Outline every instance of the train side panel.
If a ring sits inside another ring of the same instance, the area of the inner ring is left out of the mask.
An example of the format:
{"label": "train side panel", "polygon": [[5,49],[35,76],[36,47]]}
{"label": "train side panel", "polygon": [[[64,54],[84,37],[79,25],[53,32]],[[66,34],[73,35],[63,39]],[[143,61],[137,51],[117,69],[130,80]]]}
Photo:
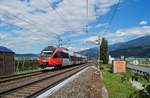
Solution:
{"label": "train side panel", "polygon": [[[41,53],[40,60],[40,64],[42,68],[51,67],[55,67],[68,66],[73,65],[82,64],[86,62],[86,58],[83,56],[79,54],[72,52],[67,51],[67,49],[59,48],[55,48],[51,46],[47,48],[44,48],[47,50],[43,50]],[[51,48],[53,49],[48,49]]]}

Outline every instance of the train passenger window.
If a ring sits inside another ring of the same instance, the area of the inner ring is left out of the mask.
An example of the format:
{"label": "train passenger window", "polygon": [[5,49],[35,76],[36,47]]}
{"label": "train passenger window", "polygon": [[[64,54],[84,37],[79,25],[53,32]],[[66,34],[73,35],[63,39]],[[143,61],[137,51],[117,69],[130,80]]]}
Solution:
{"label": "train passenger window", "polygon": [[56,54],[55,52],[54,58],[69,58],[69,54],[67,53],[61,52],[57,52]]}
{"label": "train passenger window", "polygon": [[75,60],[74,59],[74,56],[71,56],[71,61]]}
{"label": "train passenger window", "polygon": [[63,53],[63,58],[69,58],[69,54],[68,53],[64,53],[63,51],[62,55]]}

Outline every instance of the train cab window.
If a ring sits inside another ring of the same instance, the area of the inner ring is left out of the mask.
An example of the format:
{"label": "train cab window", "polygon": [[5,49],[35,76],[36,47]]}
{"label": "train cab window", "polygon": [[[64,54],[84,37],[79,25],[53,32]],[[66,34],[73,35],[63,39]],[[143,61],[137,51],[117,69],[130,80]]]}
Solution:
{"label": "train cab window", "polygon": [[41,57],[46,58],[51,57],[53,52],[48,52],[42,51],[41,56]]}
{"label": "train cab window", "polygon": [[55,52],[54,58],[62,58],[62,56],[61,52],[57,52],[56,54]]}

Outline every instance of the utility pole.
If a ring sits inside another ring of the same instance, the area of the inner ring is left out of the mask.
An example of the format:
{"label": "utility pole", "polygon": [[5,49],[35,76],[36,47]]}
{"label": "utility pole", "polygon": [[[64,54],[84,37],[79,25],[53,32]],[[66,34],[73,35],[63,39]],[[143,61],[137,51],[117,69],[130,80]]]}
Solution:
{"label": "utility pole", "polygon": [[[89,34],[88,29],[88,24],[89,12],[88,13],[89,9],[89,4],[88,6],[89,1],[87,0],[86,1],[86,14],[87,22],[85,26],[85,31],[88,37],[88,32]],[[90,57],[89,56],[89,52],[87,55],[87,56],[88,61]],[[87,47],[88,49],[88,46]]]}
{"label": "utility pole", "polygon": [[[96,44],[98,46],[98,50],[97,50],[97,63],[98,65],[100,64],[100,46],[101,46],[102,38],[99,33],[97,35],[98,38],[96,40],[93,40],[93,41],[91,40],[91,41],[89,41],[87,40],[87,41],[85,41],[86,43],[93,43]],[[99,66],[98,67],[99,67]]]}
{"label": "utility pole", "polygon": [[100,37],[98,33],[98,59],[97,57],[98,60],[97,61],[99,66],[100,62]]}
{"label": "utility pole", "polygon": [[98,46],[98,55],[97,60],[98,66],[100,63],[100,50],[101,40],[99,32],[97,36],[98,36],[97,44]]}

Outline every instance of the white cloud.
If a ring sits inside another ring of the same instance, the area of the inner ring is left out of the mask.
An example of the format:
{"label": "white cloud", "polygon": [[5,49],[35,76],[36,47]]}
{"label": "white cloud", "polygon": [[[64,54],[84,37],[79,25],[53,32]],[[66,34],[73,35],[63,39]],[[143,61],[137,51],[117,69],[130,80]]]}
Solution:
{"label": "white cloud", "polygon": [[100,15],[104,15],[110,11],[112,6],[120,2],[118,1],[120,0],[97,0],[99,9],[97,10],[97,14]]}
{"label": "white cloud", "polygon": [[87,50],[91,48],[84,47],[86,48],[80,48],[79,52],[80,51]]}
{"label": "white cloud", "polygon": [[[101,34],[101,37],[104,37],[108,40],[109,44],[115,44],[113,43],[123,42],[129,40],[128,38],[132,37],[133,38],[140,37],[148,35],[150,35],[150,26],[144,26],[140,27],[136,27],[125,29],[120,29],[114,32],[110,32],[105,34],[106,33]],[[91,42],[95,41],[99,38],[97,36],[93,36],[93,37],[82,39],[82,41],[83,41],[86,42],[84,41]]]}
{"label": "white cloud", "polygon": [[103,23],[105,24],[98,24],[97,23],[96,28],[104,27],[105,29],[107,25],[108,27],[108,23]]}
{"label": "white cloud", "polygon": [[95,42],[99,39],[98,38],[97,36],[93,36],[91,37],[82,39],[81,41],[87,43],[97,43]]}
{"label": "white cloud", "polygon": [[87,47],[76,47],[70,46],[66,48],[68,48],[68,49],[73,51],[76,52],[83,51],[84,50],[91,49]]}
{"label": "white cloud", "polygon": [[[52,6],[52,3],[57,1],[59,0],[31,0],[24,2],[26,1],[20,0],[9,0],[1,0],[0,3],[0,19],[3,23],[7,23],[12,24],[24,29],[16,31],[15,34],[18,37],[13,36],[11,32],[7,32],[8,33],[4,34],[5,32],[0,32],[0,35],[4,35],[0,38],[0,44],[6,46],[8,46],[12,48],[17,51],[32,51],[35,49],[32,49],[34,45],[41,43],[44,44],[50,43],[50,41],[54,39],[54,36],[59,35],[63,35],[65,32],[72,31],[77,33],[72,34],[73,36],[83,34],[83,29],[85,26],[87,22],[86,11],[86,0],[64,0],[62,1],[58,4],[56,9],[54,10]],[[103,15],[109,12],[110,8],[114,5],[118,3],[119,0],[99,0],[96,3],[95,0],[89,0],[89,15],[88,20],[95,20],[96,14],[94,11],[94,5],[98,2],[99,10],[97,13],[99,13],[99,15]],[[26,46],[29,49],[25,49]]]}
{"label": "white cloud", "polygon": [[123,42],[131,39],[128,38],[132,38],[130,37],[135,38],[140,37],[148,35],[150,35],[150,26],[144,26],[140,27],[136,27],[125,29],[120,29],[115,32],[111,32],[103,36],[105,37],[109,40],[110,44],[116,43],[119,42]]}
{"label": "white cloud", "polygon": [[141,25],[147,25],[148,23],[148,22],[144,20],[139,23]]}

